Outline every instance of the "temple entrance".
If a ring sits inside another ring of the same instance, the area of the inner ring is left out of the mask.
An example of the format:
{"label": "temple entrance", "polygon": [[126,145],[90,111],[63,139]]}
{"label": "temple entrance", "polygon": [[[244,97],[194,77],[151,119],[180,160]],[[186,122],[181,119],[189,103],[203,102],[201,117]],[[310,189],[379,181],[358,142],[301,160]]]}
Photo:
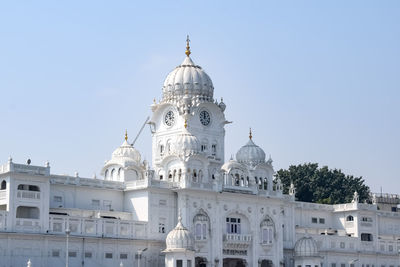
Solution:
{"label": "temple entrance", "polygon": [[223,261],[223,267],[246,267],[246,261],[242,259],[238,258],[224,258]]}
{"label": "temple entrance", "polygon": [[196,257],[195,260],[195,267],[207,267],[207,259],[205,258],[200,257]]}
{"label": "temple entrance", "polygon": [[262,260],[261,265],[261,267],[273,267],[273,264],[271,260]]}

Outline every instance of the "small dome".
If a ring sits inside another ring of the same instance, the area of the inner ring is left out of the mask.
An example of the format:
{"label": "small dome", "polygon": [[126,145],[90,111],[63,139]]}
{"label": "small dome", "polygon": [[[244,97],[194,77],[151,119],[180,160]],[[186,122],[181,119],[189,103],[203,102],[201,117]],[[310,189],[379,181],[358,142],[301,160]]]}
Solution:
{"label": "small dome", "polygon": [[295,247],[295,252],[296,256],[310,256],[308,257],[318,256],[318,250],[317,245],[314,239],[310,237],[303,237],[296,242]]}
{"label": "small dome", "polygon": [[123,143],[123,144],[115,150],[112,154],[112,161],[117,161],[119,162],[124,161],[122,162],[133,161],[139,164],[141,160],[141,156],[139,152],[130,144],[125,139]]}
{"label": "small dome", "polygon": [[213,94],[214,88],[211,79],[201,67],[195,64],[188,55],[184,60],[181,65],[177,66],[172,72],[170,72],[164,82],[162,90],[163,92],[163,100],[167,101],[173,99],[177,100],[181,100],[185,94],[191,98],[196,97],[204,101],[213,101]]}
{"label": "small dome", "polygon": [[166,240],[166,248],[167,250],[172,249],[181,249],[194,250],[194,237],[186,227],[184,227],[181,221],[181,217],[179,215],[178,222],[178,223],[175,228],[168,233]]}
{"label": "small dome", "polygon": [[222,165],[221,170],[226,171],[224,172],[229,172],[231,169],[236,168],[242,169],[244,167],[241,164],[236,161],[232,159]]}
{"label": "small dome", "polygon": [[199,143],[197,138],[185,129],[184,128],[184,132],[178,136],[177,140],[175,144],[175,153],[176,153],[180,156],[188,156],[199,153]]}
{"label": "small dome", "polygon": [[264,151],[252,141],[251,137],[247,144],[240,148],[236,155],[236,159],[238,162],[252,165],[256,165],[260,163],[264,163],[265,162],[265,158],[266,156]]}

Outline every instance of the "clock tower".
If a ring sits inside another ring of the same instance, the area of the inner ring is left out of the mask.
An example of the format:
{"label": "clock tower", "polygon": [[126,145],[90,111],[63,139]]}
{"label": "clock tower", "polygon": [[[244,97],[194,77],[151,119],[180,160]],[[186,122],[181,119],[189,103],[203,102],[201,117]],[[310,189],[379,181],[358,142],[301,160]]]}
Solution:
{"label": "clock tower", "polygon": [[153,114],[150,122],[152,130],[152,164],[155,170],[156,179],[173,183],[178,187],[202,186],[212,185],[213,181],[219,177],[219,171],[224,161],[224,141],[225,131],[224,127],[227,122],[224,113],[226,107],[222,100],[219,102],[213,98],[214,89],[211,79],[202,68],[193,62],[190,56],[189,38],[187,39],[186,56],[182,63],[169,73],[162,88],[162,99],[158,102],[154,101],[151,107]]}

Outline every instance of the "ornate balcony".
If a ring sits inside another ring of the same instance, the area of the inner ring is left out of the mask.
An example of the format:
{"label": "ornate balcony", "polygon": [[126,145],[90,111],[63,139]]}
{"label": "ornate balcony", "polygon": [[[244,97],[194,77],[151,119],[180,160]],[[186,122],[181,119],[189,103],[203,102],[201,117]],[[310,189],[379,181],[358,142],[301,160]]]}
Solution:
{"label": "ornate balcony", "polygon": [[251,245],[252,241],[252,235],[238,234],[224,234],[223,238],[224,244],[224,248],[235,249],[246,249]]}

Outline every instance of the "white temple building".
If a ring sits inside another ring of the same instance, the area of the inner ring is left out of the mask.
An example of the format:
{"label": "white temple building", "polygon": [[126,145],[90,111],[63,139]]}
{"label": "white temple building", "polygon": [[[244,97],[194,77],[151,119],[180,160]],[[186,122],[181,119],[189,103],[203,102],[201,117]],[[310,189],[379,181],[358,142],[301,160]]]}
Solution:
{"label": "white temple building", "polygon": [[127,134],[121,146],[113,152],[101,171],[103,178],[87,178],[52,174],[49,162],[42,166],[15,163],[11,158],[0,167],[0,267],[25,266],[30,258],[32,267],[41,266],[53,267],[70,266],[94,267],[107,266],[162,267],[239,267],[243,266],[266,267],[272,266],[307,267],[400,267],[400,212],[395,208],[378,209],[376,198],[373,204],[359,203],[356,192],[353,202],[336,205],[327,205],[299,202],[295,200],[295,187],[291,187],[288,195],[282,193],[282,184],[275,174],[271,158],[267,159],[264,150],[257,146],[251,135],[238,150],[235,159],[225,160],[225,125],[229,123],[224,114],[226,107],[225,102],[215,100],[212,80],[203,69],[191,60],[189,43],[183,63],[168,74],[162,87],[162,100],[151,105],[152,115],[149,122],[152,133],[152,163],[142,161],[140,153],[128,141]]}

